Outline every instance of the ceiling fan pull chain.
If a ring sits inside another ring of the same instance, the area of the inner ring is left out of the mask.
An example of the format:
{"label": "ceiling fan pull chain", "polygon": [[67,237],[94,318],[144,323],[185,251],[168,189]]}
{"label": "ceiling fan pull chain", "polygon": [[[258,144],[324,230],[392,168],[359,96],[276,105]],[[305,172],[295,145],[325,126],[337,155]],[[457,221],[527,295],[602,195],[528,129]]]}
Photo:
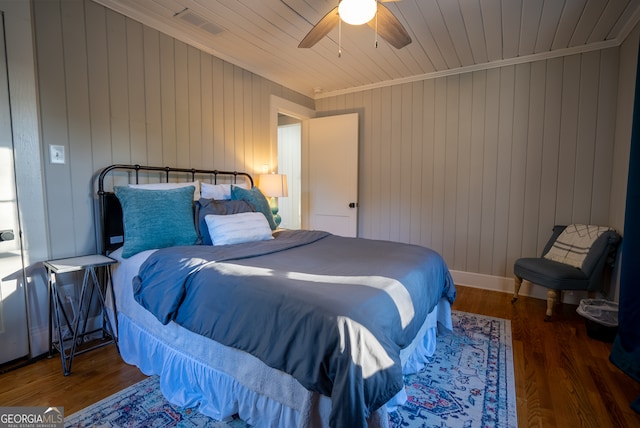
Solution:
{"label": "ceiling fan pull chain", "polygon": [[[374,47],[377,48],[378,48],[378,14],[376,10],[375,19],[375,34]],[[377,1],[376,3],[376,8],[377,6]]]}
{"label": "ceiling fan pull chain", "polygon": [[342,51],[341,50],[341,46],[342,24],[342,20],[340,20],[339,23],[339,35],[338,52],[338,57],[341,58]]}

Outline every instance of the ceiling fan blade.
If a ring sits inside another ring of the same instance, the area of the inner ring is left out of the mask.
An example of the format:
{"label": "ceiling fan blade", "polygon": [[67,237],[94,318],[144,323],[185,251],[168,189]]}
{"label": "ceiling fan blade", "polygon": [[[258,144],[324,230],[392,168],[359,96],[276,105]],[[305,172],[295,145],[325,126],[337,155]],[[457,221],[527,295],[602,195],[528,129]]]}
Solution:
{"label": "ceiling fan blade", "polygon": [[334,28],[338,25],[340,18],[338,12],[338,8],[337,6],[326,14],[311,30],[298,45],[299,48],[309,48],[313,46],[330,32]]}
{"label": "ceiling fan blade", "polygon": [[[412,42],[412,40],[405,28],[390,10],[384,5],[378,2],[377,15],[377,31],[380,36],[397,49],[400,49]],[[372,28],[376,31],[376,17],[367,23]]]}

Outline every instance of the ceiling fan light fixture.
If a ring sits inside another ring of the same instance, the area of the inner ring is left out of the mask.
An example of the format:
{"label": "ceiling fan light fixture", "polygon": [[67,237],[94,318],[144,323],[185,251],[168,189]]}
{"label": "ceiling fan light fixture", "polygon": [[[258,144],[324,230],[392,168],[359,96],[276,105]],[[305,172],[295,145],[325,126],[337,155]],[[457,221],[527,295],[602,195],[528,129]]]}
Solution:
{"label": "ceiling fan light fixture", "polygon": [[352,25],[361,25],[367,23],[375,16],[377,9],[377,0],[342,0],[339,4],[338,9],[339,17],[345,22]]}

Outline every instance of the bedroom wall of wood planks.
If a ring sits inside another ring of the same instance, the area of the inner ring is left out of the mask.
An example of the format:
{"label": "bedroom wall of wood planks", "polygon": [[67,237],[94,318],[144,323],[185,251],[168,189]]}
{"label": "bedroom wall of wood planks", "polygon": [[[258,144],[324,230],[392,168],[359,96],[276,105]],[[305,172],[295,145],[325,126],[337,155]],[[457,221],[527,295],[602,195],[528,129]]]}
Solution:
{"label": "bedroom wall of wood planks", "polygon": [[277,162],[270,138],[270,98],[272,94],[313,109],[313,100],[190,46],[88,0],[66,0],[62,1],[34,1],[33,7],[40,107],[42,142],[44,149],[51,143],[67,146],[68,162],[64,165],[44,164],[50,257],[63,257],[96,251],[92,199],[92,175],[98,170],[113,163],[123,163],[237,170],[257,174],[265,163]]}
{"label": "bedroom wall of wood planks", "polygon": [[358,111],[361,119],[360,162],[360,203],[359,236],[395,240],[425,245],[439,251],[453,270],[497,277],[510,289],[514,260],[539,255],[550,236],[553,224],[590,223],[613,226],[621,233],[624,222],[624,196],[628,166],[630,131],[633,96],[628,88],[633,88],[638,32],[637,28],[621,47],[409,83],[317,99],[316,108],[319,116]]}

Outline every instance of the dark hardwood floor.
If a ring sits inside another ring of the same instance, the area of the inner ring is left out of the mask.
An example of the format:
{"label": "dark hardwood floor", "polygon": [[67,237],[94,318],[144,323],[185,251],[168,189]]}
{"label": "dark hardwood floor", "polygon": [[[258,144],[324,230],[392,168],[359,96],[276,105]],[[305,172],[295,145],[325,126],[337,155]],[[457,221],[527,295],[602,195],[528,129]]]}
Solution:
{"label": "dark hardwood floor", "polygon": [[[583,318],[578,315],[572,305],[557,305],[555,320],[549,324],[543,321],[546,301],[522,296],[514,306],[510,303],[511,295],[466,287],[458,287],[458,297],[453,308],[457,310],[510,319],[512,330],[518,421],[519,427],[640,427],[640,416],[628,406],[640,393],[640,385],[611,364],[608,359],[612,345],[588,338]],[[78,356],[74,360],[71,376],[62,376],[60,359],[57,355],[0,375],[0,406],[64,406],[65,414],[69,415],[146,377],[137,369],[122,362],[113,344]]]}

